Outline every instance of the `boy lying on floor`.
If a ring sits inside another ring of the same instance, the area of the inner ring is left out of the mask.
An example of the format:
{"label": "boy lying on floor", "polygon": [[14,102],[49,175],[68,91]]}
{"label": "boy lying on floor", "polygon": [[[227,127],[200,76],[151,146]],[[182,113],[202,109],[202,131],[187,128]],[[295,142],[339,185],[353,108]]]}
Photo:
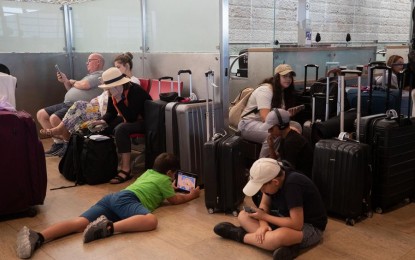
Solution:
{"label": "boy lying on floor", "polygon": [[176,172],[179,168],[179,160],[172,154],[166,153],[162,153],[155,160],[154,165],[152,170],[148,170],[144,173],[133,183],[123,190],[105,196],[93,206],[78,217],[60,222],[52,225],[39,233],[32,230],[25,226],[20,230],[17,236],[17,255],[21,258],[30,258],[34,251],[44,243],[63,236],[83,231],[83,241],[86,243],[113,235],[115,233],[150,231],[156,229],[158,222],[156,216],[151,213],[166,199],[170,203],[175,205],[184,203],[199,197],[200,193],[199,187],[193,189],[187,194],[182,194],[176,193],[172,185],[172,181]]}

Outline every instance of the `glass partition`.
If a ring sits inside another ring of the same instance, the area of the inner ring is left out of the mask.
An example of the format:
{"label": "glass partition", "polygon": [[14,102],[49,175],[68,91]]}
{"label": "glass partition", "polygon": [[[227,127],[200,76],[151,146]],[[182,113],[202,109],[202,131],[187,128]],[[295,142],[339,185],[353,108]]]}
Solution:
{"label": "glass partition", "polygon": [[141,0],[125,0],[121,1],[107,0],[95,0],[97,1],[86,2],[72,5],[72,14],[74,38],[74,47],[76,52],[123,52],[127,51],[134,52],[139,52],[142,44],[141,15]]}
{"label": "glass partition", "polygon": [[147,1],[147,25],[146,29],[147,33],[148,51],[152,53],[157,52],[206,52],[211,53],[218,52],[219,41],[220,37],[219,0],[200,0],[196,1],[192,0],[176,0],[172,1],[160,0]]}
{"label": "glass partition", "polygon": [[0,1],[0,52],[29,52],[33,53],[44,52],[64,52],[65,42],[63,20],[63,15],[59,5],[53,4],[46,4],[6,1]]}

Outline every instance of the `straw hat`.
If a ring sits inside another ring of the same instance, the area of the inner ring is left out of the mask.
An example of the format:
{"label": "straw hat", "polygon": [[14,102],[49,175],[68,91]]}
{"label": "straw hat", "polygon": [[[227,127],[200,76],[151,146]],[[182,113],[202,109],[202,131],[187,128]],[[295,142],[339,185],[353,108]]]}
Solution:
{"label": "straw hat", "polygon": [[98,86],[101,88],[105,90],[118,86],[120,86],[128,82],[130,82],[130,79],[128,78],[123,74],[121,72],[118,68],[114,67],[112,67],[103,72],[102,76],[102,80],[104,84]]}

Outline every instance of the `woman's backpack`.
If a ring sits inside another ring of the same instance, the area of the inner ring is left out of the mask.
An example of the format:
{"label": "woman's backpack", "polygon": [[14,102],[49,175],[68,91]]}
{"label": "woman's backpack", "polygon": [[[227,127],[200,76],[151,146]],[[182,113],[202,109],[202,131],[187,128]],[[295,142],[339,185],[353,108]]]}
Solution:
{"label": "woman's backpack", "polygon": [[243,112],[251,95],[255,89],[250,87],[248,87],[240,91],[239,95],[236,97],[234,101],[230,103],[229,112],[229,125],[234,128],[237,129],[240,120]]}

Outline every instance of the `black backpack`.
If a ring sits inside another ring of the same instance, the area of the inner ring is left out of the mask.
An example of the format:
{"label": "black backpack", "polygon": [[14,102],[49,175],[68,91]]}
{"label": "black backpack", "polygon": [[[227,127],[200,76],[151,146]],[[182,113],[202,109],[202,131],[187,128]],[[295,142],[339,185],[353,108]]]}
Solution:
{"label": "black backpack", "polygon": [[84,136],[78,132],[71,135],[66,151],[59,164],[59,172],[67,179],[75,182],[75,185],[88,184],[93,185],[107,182],[117,175],[118,159],[115,143],[113,138],[109,137],[105,140],[94,140],[89,137],[91,136]]}

